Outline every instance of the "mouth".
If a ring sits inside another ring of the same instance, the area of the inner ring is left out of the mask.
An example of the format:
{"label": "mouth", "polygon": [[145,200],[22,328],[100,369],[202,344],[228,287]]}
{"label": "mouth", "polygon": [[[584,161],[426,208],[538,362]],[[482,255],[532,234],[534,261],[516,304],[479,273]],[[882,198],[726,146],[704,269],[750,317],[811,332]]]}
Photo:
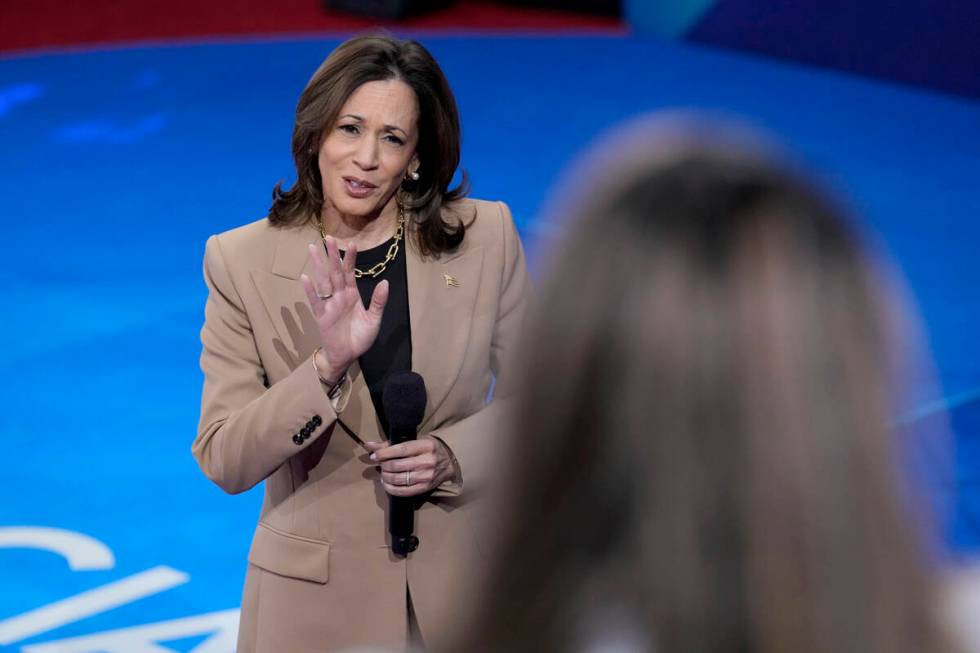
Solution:
{"label": "mouth", "polygon": [[350,176],[346,176],[342,178],[346,183],[355,189],[360,190],[367,190],[377,188],[377,186],[365,180]]}
{"label": "mouth", "polygon": [[350,176],[345,176],[343,179],[344,192],[350,197],[356,199],[365,199],[371,197],[377,186],[365,180]]}

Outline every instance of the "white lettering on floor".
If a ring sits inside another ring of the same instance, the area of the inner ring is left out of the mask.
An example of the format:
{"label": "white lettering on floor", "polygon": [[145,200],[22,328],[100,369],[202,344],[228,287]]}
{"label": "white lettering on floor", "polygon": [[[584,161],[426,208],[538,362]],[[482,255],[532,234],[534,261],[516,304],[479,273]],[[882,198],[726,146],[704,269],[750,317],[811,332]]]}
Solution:
{"label": "white lettering on floor", "polygon": [[43,527],[13,526],[11,527],[0,527],[0,548],[26,548],[43,550],[55,553],[66,559],[71,570],[75,571],[112,569],[115,565],[115,559],[112,551],[101,541],[83,534],[62,529]]}
{"label": "white lettering on floor", "polygon": [[0,644],[9,644],[61,626],[172,588],[190,581],[186,573],[164,566],[159,566],[151,569],[13,617],[0,621]]}
{"label": "white lettering on floor", "polygon": [[22,647],[23,653],[173,653],[172,649],[163,646],[158,642],[213,633],[189,653],[230,653],[235,651],[240,610],[233,609],[179,619],[148,624]]}

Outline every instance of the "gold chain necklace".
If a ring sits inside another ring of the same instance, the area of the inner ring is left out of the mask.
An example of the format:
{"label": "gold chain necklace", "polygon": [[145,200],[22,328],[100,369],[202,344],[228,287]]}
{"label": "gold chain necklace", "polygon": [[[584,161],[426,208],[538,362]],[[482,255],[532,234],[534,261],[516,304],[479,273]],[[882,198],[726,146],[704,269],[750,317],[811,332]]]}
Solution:
{"label": "gold chain necklace", "polygon": [[[355,278],[360,278],[367,276],[374,278],[381,274],[386,268],[388,264],[396,258],[399,250],[399,245],[404,233],[404,227],[406,219],[404,209],[400,202],[397,202],[398,208],[398,221],[396,231],[394,235],[394,240],[388,249],[385,259],[366,270],[361,270],[355,267],[354,272]],[[322,242],[327,237],[323,227],[321,217],[318,215],[317,220]]]}

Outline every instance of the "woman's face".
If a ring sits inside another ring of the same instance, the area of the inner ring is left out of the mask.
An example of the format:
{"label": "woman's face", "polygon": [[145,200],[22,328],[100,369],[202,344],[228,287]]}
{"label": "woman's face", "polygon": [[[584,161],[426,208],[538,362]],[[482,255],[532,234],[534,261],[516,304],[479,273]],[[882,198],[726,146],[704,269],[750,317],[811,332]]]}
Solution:
{"label": "woman's face", "polygon": [[407,173],[416,170],[418,163],[415,154],[418,137],[418,104],[414,91],[401,80],[368,81],[356,89],[344,104],[334,125],[326,130],[322,139],[318,155],[325,209],[332,208],[344,215],[375,219],[392,198]]}

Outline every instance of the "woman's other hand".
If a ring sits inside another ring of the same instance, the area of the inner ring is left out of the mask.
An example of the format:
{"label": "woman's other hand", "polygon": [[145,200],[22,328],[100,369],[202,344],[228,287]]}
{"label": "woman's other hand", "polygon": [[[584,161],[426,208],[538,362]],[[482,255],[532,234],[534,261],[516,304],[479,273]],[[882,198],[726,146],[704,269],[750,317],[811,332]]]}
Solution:
{"label": "woman's other hand", "polygon": [[384,442],[366,442],[364,446],[373,452],[369,458],[380,466],[382,486],[389,495],[405,497],[423,494],[432,490],[455,476],[455,465],[447,446],[438,439],[430,436],[423,436],[418,439],[394,445]]}
{"label": "woman's other hand", "polygon": [[383,311],[388,298],[388,281],[381,281],[374,289],[369,306],[365,309],[357,288],[354,272],[356,257],[356,246],[352,245],[342,260],[335,238],[328,236],[324,239],[327,250],[327,256],[314,244],[309,245],[310,256],[313,263],[314,279],[301,274],[301,281],[319,327],[322,347],[317,365],[323,377],[332,380],[338,379],[355,359],[362,355],[374,342],[379,331]]}

